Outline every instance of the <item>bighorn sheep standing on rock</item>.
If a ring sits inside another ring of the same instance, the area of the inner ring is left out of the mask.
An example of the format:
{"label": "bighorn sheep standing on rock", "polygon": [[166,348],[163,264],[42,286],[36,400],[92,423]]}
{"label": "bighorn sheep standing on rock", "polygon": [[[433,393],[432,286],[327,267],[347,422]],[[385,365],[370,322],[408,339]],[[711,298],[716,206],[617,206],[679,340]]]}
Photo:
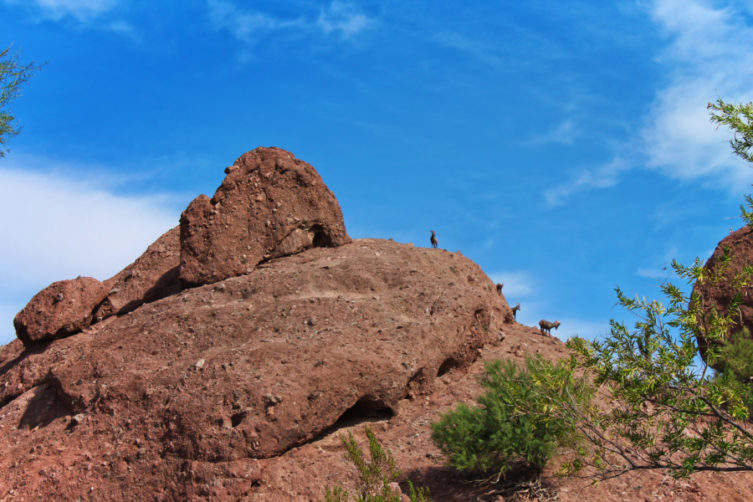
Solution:
{"label": "bighorn sheep standing on rock", "polygon": [[517,313],[520,309],[520,303],[518,303],[512,308],[512,312],[515,319],[517,317]]}
{"label": "bighorn sheep standing on rock", "polygon": [[551,336],[551,330],[552,328],[557,329],[560,325],[560,321],[550,322],[546,320],[541,320],[539,323],[540,329],[542,333],[543,334],[547,334]]}
{"label": "bighorn sheep standing on rock", "polygon": [[433,248],[437,248],[438,244],[438,239],[437,241],[436,235],[434,230],[431,230],[431,234],[430,241]]}
{"label": "bighorn sheep standing on rock", "polygon": [[502,283],[497,283],[496,286],[497,291],[500,295],[502,294],[502,290],[504,286],[504,284]]}

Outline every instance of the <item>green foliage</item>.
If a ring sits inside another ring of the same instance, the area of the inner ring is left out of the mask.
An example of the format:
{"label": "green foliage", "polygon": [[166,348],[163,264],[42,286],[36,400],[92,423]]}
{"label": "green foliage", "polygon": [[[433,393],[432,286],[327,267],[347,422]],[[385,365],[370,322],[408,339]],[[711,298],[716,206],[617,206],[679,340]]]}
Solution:
{"label": "green foliage", "polygon": [[727,125],[733,132],[733,139],[729,141],[735,154],[749,162],[753,162],[753,156],[750,151],[753,146],[753,103],[741,104],[737,104],[727,103],[719,98],[716,103],[708,103],[708,107],[711,111],[711,121],[719,125]]}
{"label": "green foliage", "polygon": [[[357,468],[359,472],[358,492],[355,499],[356,502],[401,502],[401,494],[391,489],[390,484],[398,479],[400,472],[396,467],[391,453],[383,448],[368,425],[365,430],[369,443],[370,462],[366,460],[363,450],[359,447],[352,434],[348,432],[348,437],[342,436],[341,438],[347,451],[346,456]],[[336,487],[331,490],[328,486],[325,491],[325,497],[324,502],[348,502],[350,494],[341,487]],[[430,502],[430,496],[428,488],[424,487],[415,488],[412,483],[408,480],[411,502]]]}
{"label": "green foliage", "polygon": [[[730,128],[734,134],[730,144],[735,154],[749,162],[753,162],[753,155],[751,151],[753,144],[753,103],[741,104],[732,104],[719,99],[714,103],[708,103],[707,107],[711,112],[711,121],[719,126],[724,125]],[[741,214],[747,225],[753,225],[753,198],[749,195],[745,195],[745,204],[741,206]]]}
{"label": "green foliage", "polygon": [[11,101],[16,98],[22,86],[38,68],[34,63],[23,65],[19,64],[17,55],[10,55],[10,47],[0,51],[0,157],[4,157],[5,151],[4,146],[9,136],[17,135],[18,131],[12,124],[14,117],[8,112],[8,106]]}
{"label": "green foliage", "polygon": [[712,363],[717,367],[721,367],[720,372],[725,374],[729,373],[737,379],[742,382],[750,383],[753,379],[753,339],[751,339],[749,330],[745,328],[741,331],[731,336],[727,342],[715,351]]}
{"label": "green foliage", "polygon": [[[596,382],[611,394],[612,410],[600,416],[582,416],[582,430],[591,443],[604,451],[603,459],[608,453],[622,460],[623,468],[663,468],[679,478],[698,470],[753,470],[753,438],[747,424],[750,414],[750,388],[731,376],[715,377],[703,361],[698,367],[697,334],[709,342],[708,360],[718,360],[720,356],[736,362],[737,356],[729,356],[730,349],[720,349],[734,318],[738,315],[739,300],[733,300],[724,316],[697,295],[689,297],[676,286],[668,282],[661,286],[667,302],[628,297],[617,288],[618,303],[638,317],[631,330],[622,323],[611,321],[611,333],[605,340],[591,342],[577,338],[568,343],[579,356],[579,360],[595,374]],[[704,270],[699,261],[689,268],[673,262],[676,273],[690,282],[724,281],[725,264],[730,262],[726,255],[714,273]],[[749,283],[750,272],[745,270],[730,282],[742,287]]]}
{"label": "green foliage", "polygon": [[497,470],[501,475],[522,462],[540,470],[560,447],[577,445],[579,436],[575,414],[571,413],[571,408],[586,409],[592,397],[592,389],[585,379],[575,377],[573,360],[563,360],[555,364],[538,356],[526,358],[525,367],[521,368],[511,361],[494,361],[486,365],[486,374],[480,382],[487,392],[478,399],[479,406],[458,405],[456,409],[442,416],[439,422],[432,424],[432,439],[449,458],[451,465],[460,470],[477,471]]}
{"label": "green foliage", "polygon": [[710,364],[719,369],[715,379],[718,385],[731,388],[741,396],[749,411],[749,415],[753,417],[753,340],[748,329],[744,328],[743,330],[733,335],[725,344],[718,347],[714,352]]}

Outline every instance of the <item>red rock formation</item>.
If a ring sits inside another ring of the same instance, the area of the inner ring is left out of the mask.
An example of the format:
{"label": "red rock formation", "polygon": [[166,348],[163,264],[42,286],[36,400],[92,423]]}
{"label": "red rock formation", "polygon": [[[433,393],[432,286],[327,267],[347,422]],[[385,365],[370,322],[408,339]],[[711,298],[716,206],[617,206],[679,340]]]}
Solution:
{"label": "red rock formation", "polygon": [[[743,272],[744,267],[753,265],[753,228],[746,226],[730,234],[720,241],[715,250],[704,266],[706,278],[720,272],[723,278],[713,284],[709,281],[694,286],[693,292],[701,297],[703,301],[703,317],[708,319],[710,309],[715,308],[720,315],[728,315],[730,305],[737,293],[741,293],[740,315],[735,321],[728,334],[737,333],[745,327],[753,334],[753,296],[747,288],[740,289],[734,285],[734,279]],[[698,337],[699,347],[704,358],[708,347],[708,342],[700,331]],[[728,265],[722,265],[725,252],[730,258]],[[722,272],[722,266],[726,267]]]}
{"label": "red rock formation", "polygon": [[313,247],[333,247],[349,242],[339,204],[313,167],[279,148],[258,148],[245,154],[226,170],[227,176],[212,198],[202,195],[193,200],[181,217],[181,251],[180,280],[187,285],[206,284],[248,273],[260,262],[266,259],[289,255]]}
{"label": "red rock formation", "polygon": [[[363,422],[368,422],[393,455],[399,468],[416,483],[431,486],[434,501],[475,500],[489,487],[476,488],[448,467],[430,438],[430,424],[459,401],[470,402],[480,391],[477,381],[486,360],[540,354],[550,359],[567,356],[561,341],[516,323],[506,301],[477,265],[459,254],[377,240],[358,240],[333,248],[316,246],[340,244],[348,240],[336,202],[311,167],[276,149],[259,149],[240,158],[213,199],[199,198],[185,211],[181,226],[181,276],[191,284],[213,282],[177,292],[178,230],[167,231],[135,262],[104,284],[88,278],[56,283],[39,293],[17,318],[27,346],[16,340],[0,351],[0,500],[182,501],[187,500],[321,500],[325,486],[339,484],[353,492],[356,474],[344,457],[340,434],[351,430],[363,445]],[[588,479],[579,485],[549,476],[549,483],[558,484],[560,500],[586,502],[628,497],[637,500],[746,500],[753,497],[751,475],[719,480],[710,476],[678,487],[662,480],[663,474],[643,471],[593,485]],[[95,308],[102,321],[89,325]],[[79,334],[50,340],[79,330]]]}
{"label": "red rock formation", "polygon": [[[136,261],[102,284],[94,279],[79,280],[75,283],[56,283],[37,295],[17,317],[15,324],[18,337],[28,345],[79,332],[93,322],[98,322],[112,315],[123,315],[142,304],[179,292],[181,280],[184,285],[199,285],[250,272],[263,260],[297,253],[311,247],[333,247],[349,242],[339,205],[314,168],[285,151],[277,148],[259,148],[241,156],[234,165],[226,169],[227,176],[211,200],[203,195],[196,198],[183,213],[180,226],[168,231],[150,246]],[[54,299],[62,293],[61,288],[66,288],[67,301],[60,303]]]}
{"label": "red rock formation", "polygon": [[35,295],[27,305],[14,317],[14,325],[18,338],[26,345],[47,342],[53,339],[70,335],[79,331],[91,323],[94,310],[107,294],[107,286],[96,279],[89,277],[79,277],[75,279],[55,282]]}
{"label": "red rock formation", "polygon": [[[361,240],[336,248],[316,248],[269,262],[248,274],[182,292],[142,306],[124,316],[109,318],[72,337],[55,341],[40,353],[7,353],[0,377],[0,402],[8,403],[0,415],[0,429],[6,436],[6,458],[14,458],[18,465],[34,465],[36,441],[50,433],[49,445],[76,453],[70,460],[73,474],[55,471],[64,479],[97,477],[97,490],[105,490],[107,500],[137,499],[145,493],[131,481],[147,479],[156,484],[172,476],[185,476],[186,465],[277,457],[350,421],[389,418],[397,414],[401,400],[429,394],[438,375],[470,365],[485,344],[497,340],[510,308],[478,266],[460,255],[377,240]],[[19,486],[29,473],[0,463],[0,487]],[[35,493],[48,497],[60,489],[59,483],[41,484]],[[173,501],[186,496],[178,483],[163,488]],[[106,479],[103,473],[122,461],[125,471]],[[66,490],[74,499],[89,486],[70,486]],[[98,467],[87,472],[83,449]],[[33,438],[27,431],[38,426]]]}
{"label": "red rock formation", "polygon": [[178,292],[180,288],[178,282],[178,269],[180,261],[180,228],[176,226],[162,235],[133,263],[105,282],[109,289],[107,296],[103,302],[97,307],[93,320],[97,322],[112,315],[120,315],[135,309],[142,304],[162,298]]}

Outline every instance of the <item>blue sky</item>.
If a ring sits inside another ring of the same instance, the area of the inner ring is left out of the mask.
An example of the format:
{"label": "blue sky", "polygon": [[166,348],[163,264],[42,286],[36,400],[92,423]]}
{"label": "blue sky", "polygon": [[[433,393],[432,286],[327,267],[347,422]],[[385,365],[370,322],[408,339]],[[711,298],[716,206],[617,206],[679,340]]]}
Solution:
{"label": "blue sky", "polygon": [[256,146],[279,146],[314,165],[340,201],[350,236],[389,238],[427,247],[430,229],[436,230],[441,247],[473,258],[494,280],[503,281],[509,303],[521,302],[520,321],[534,326],[542,318],[563,322],[557,335],[597,337],[607,332],[609,318],[626,318],[615,305],[614,286],[619,285],[629,294],[654,296],[672,258],[688,262],[698,255],[704,260],[730,229],[742,226],[737,207],[753,181],[753,170],[731,155],[728,132],[709,123],[706,103],[720,97],[730,101],[753,100],[753,4],[699,0],[467,2],[163,0],[149,3],[120,0],[0,0],[0,47],[12,46],[22,61],[46,62],[11,107],[23,128],[0,163],[0,285],[0,344],[13,339],[12,318],[38,290],[54,281],[85,274],[105,280],[136,258],[157,236],[177,223],[181,210],[199,193],[213,194],[227,165]]}

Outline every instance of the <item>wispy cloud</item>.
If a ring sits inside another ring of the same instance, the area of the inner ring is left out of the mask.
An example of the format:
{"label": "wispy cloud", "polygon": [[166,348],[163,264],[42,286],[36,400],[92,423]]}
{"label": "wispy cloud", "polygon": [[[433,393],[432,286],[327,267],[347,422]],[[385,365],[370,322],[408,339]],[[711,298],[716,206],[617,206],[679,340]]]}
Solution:
{"label": "wispy cloud", "polygon": [[595,169],[583,169],[570,180],[564,183],[553,187],[544,191],[545,201],[549,207],[554,207],[562,204],[571,196],[579,192],[597,188],[605,188],[613,186],[617,183],[621,173],[631,168],[631,164],[620,158],[615,158],[610,162]]}
{"label": "wispy cloud", "polygon": [[671,42],[659,56],[659,61],[665,65],[670,73],[669,84],[657,93],[646,124],[640,136],[647,158],[647,166],[659,170],[666,175],[678,179],[690,179],[713,176],[736,185],[743,179],[753,179],[749,168],[733,157],[727,143],[728,131],[715,134],[705,105],[719,97],[733,101],[750,101],[753,97],[750,89],[751,69],[753,65],[753,54],[740,48],[753,45],[753,28],[744,21],[749,18],[731,7],[715,8],[703,1],[671,0],[656,0],[649,11],[651,17]]}
{"label": "wispy cloud", "polygon": [[575,122],[573,119],[567,119],[542,134],[533,137],[530,141],[531,144],[544,144],[551,143],[566,144],[568,145],[573,143],[575,139],[579,136],[579,132]]}
{"label": "wispy cloud", "polygon": [[101,30],[109,31],[123,35],[134,40],[138,39],[136,31],[131,24],[121,19],[113,19],[112,13],[121,4],[120,0],[0,0],[6,4],[24,7],[39,20],[50,20],[58,22],[70,19],[79,25]]}
{"label": "wispy cloud", "polygon": [[72,17],[82,22],[88,21],[103,14],[117,6],[118,0],[4,0],[9,4],[21,4],[35,7],[43,17],[54,20],[60,20],[68,16]]}
{"label": "wispy cloud", "polygon": [[[611,186],[618,182],[620,174],[630,169],[645,168],[657,171],[670,178],[681,180],[700,180],[717,187],[737,191],[753,182],[753,171],[743,162],[733,156],[728,144],[729,132],[724,130],[716,131],[705,106],[719,97],[729,101],[752,101],[753,95],[749,86],[753,65],[753,53],[740,48],[753,46],[753,26],[747,23],[753,13],[750,6],[716,7],[703,0],[655,0],[647,4],[647,14],[666,37],[667,45],[656,57],[667,77],[665,84],[657,90],[642,125],[635,135],[622,142],[622,150],[615,153],[615,159],[603,166],[585,169],[563,184],[546,192],[546,200],[551,207],[560,204],[569,196],[580,191]],[[630,152],[630,159],[625,159],[625,152]]]}
{"label": "wispy cloud", "polygon": [[238,40],[251,45],[255,44],[274,33],[288,32],[297,36],[318,34],[328,36],[336,35],[344,39],[350,38],[363,31],[373,24],[374,20],[367,16],[354,4],[334,0],[325,8],[320,9],[317,15],[307,15],[285,18],[261,11],[241,8],[229,0],[207,0],[210,21],[215,29],[228,31]]}
{"label": "wispy cloud", "polygon": [[353,4],[337,1],[333,1],[327,9],[321,9],[316,24],[325,34],[338,33],[344,38],[349,38],[370,26],[374,21],[358,10]]}
{"label": "wispy cloud", "polygon": [[274,31],[305,27],[305,22],[303,18],[285,19],[280,19],[260,12],[241,10],[234,3],[224,0],[208,0],[210,20],[214,28],[228,30],[237,39],[247,43],[252,43]]}

